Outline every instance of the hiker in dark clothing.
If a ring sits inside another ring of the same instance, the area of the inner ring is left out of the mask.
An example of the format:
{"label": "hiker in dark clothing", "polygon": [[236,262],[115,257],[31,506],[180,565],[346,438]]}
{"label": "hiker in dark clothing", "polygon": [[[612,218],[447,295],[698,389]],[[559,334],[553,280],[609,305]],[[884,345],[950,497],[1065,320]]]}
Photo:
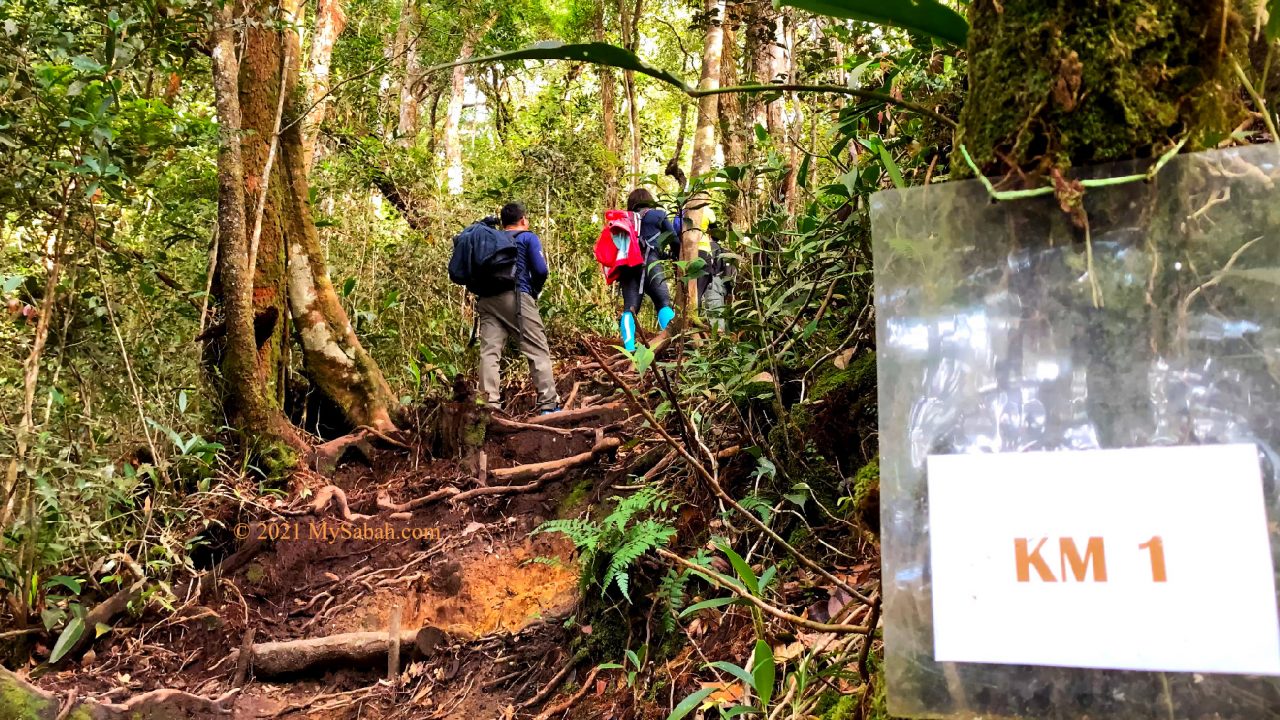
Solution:
{"label": "hiker in dark clothing", "polygon": [[480,341],[480,384],[489,404],[500,407],[500,360],[508,335],[515,334],[520,350],[528,360],[533,381],[537,391],[537,408],[543,415],[559,410],[559,399],[554,381],[549,347],[536,300],[548,276],[548,270],[539,237],[530,230],[524,207],[518,203],[510,203],[502,208],[500,216],[503,231],[511,234],[517,246],[515,289],[497,295],[477,298],[478,330]]}
{"label": "hiker in dark clothing", "polygon": [[623,311],[620,321],[620,332],[624,347],[629,351],[634,351],[636,339],[636,318],[644,295],[648,295],[655,308],[660,329],[665,329],[676,314],[671,306],[670,294],[661,264],[660,242],[675,240],[675,231],[665,211],[660,208],[650,192],[643,188],[636,188],[627,197],[627,210],[637,218],[636,227],[644,264],[617,269],[617,279],[623,298]]}

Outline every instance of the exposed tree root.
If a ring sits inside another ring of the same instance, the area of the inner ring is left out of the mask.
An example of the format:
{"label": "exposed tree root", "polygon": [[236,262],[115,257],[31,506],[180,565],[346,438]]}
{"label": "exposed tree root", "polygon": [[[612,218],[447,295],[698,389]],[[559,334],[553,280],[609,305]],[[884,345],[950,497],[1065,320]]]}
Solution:
{"label": "exposed tree root", "polygon": [[576,467],[592,462],[598,454],[618,449],[622,444],[619,438],[600,438],[589,451],[558,460],[522,465],[510,468],[502,468],[490,470],[490,476],[496,480],[512,482],[536,478],[547,473]]}
{"label": "exposed tree root", "polygon": [[335,502],[338,506],[342,519],[350,522],[368,519],[372,516],[351,512],[345,491],[335,485],[326,485],[317,492],[315,498],[310,507],[300,510],[292,510],[280,511],[286,515],[320,515],[331,502]]}
{"label": "exposed tree root", "polygon": [[573,695],[561,702],[545,710],[536,717],[535,720],[549,720],[553,717],[569,710],[589,691],[599,671],[599,666],[591,670],[581,684],[581,686]]}
{"label": "exposed tree root", "polygon": [[[389,635],[386,631],[346,633],[298,640],[261,643],[252,645],[250,665],[257,677],[275,677],[294,674],[325,667],[359,665],[373,665],[388,660]],[[427,626],[416,630],[406,630],[399,633],[400,651],[403,657],[416,650],[422,655],[431,654],[440,643],[443,634],[436,628]],[[240,650],[232,652],[238,665]]]}
{"label": "exposed tree root", "polygon": [[565,663],[565,664],[536,695],[521,705],[525,709],[538,706],[552,695],[560,686],[573,668],[587,656],[586,650],[580,650]]}
{"label": "exposed tree root", "polygon": [[524,431],[539,431],[564,436],[573,436],[573,430],[559,428],[546,425],[518,421],[494,415],[489,421],[489,430],[496,434],[511,434]]}
{"label": "exposed tree root", "polygon": [[[489,470],[489,477],[509,484],[482,487],[464,491],[451,487],[440,488],[424,496],[401,503],[394,503],[387,492],[379,491],[377,505],[380,511],[395,513],[409,512],[447,498],[454,503],[481,496],[525,493],[536,490],[547,482],[564,476],[568,470],[591,463],[598,455],[620,448],[621,439],[600,437],[589,451],[562,459]],[[524,480],[531,480],[526,484],[510,484]]]}
{"label": "exposed tree root", "polygon": [[567,410],[538,417],[526,422],[532,425],[556,427],[578,427],[582,425],[583,421],[600,419],[607,423],[623,419],[626,415],[625,403],[619,401],[598,406],[586,407],[575,410]]}
{"label": "exposed tree root", "polygon": [[568,468],[563,468],[542,475],[532,482],[522,485],[489,486],[477,488],[459,493],[450,498],[451,502],[457,503],[479,496],[527,493],[537,490],[548,482],[563,477],[567,472]]}
{"label": "exposed tree root", "polygon": [[378,510],[396,513],[410,512],[443,499],[457,495],[463,492],[453,487],[446,487],[437,490],[427,495],[398,504],[391,501],[389,493],[384,490],[379,491],[377,499]]}
{"label": "exposed tree root", "polygon": [[231,715],[232,703],[239,690],[233,690],[215,699],[207,698],[180,691],[168,689],[157,690],[137,696],[122,704],[100,703],[92,701],[76,702],[70,698],[64,708],[57,695],[40,689],[5,668],[0,667],[0,717],[27,720],[57,720],[70,717],[91,720],[133,720],[140,717],[149,720],[175,720],[191,718],[206,718]]}

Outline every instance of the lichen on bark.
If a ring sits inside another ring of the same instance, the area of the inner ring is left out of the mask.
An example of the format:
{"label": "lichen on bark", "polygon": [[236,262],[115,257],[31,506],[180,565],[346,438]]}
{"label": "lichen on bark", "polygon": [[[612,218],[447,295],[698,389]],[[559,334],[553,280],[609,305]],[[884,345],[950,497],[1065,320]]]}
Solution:
{"label": "lichen on bark", "polygon": [[[1230,0],[1085,0],[1070,2],[1039,0],[978,0],[969,7],[969,94],[961,117],[956,146],[963,144],[981,169],[1003,173],[1014,168],[1037,177],[1051,169],[1157,156],[1185,137],[1191,150],[1215,144],[1244,116],[1230,61],[1244,54],[1247,34],[1242,16],[1251,11]],[[971,174],[957,151],[952,159],[957,177]]]}

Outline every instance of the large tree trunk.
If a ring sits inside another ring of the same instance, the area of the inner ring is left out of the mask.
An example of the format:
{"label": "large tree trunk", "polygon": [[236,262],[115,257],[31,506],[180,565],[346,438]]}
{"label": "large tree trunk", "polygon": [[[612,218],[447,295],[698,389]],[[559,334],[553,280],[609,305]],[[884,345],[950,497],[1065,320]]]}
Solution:
{"label": "large tree trunk", "polygon": [[406,0],[402,13],[398,35],[402,37],[404,57],[403,64],[404,70],[400,90],[399,113],[396,133],[399,145],[413,145],[416,138],[419,122],[419,106],[416,86],[421,72],[417,38],[420,31],[420,23],[416,3],[411,0]]}
{"label": "large tree trunk", "polygon": [[980,168],[998,172],[1017,168],[1029,174],[1028,182],[1039,183],[1035,175],[1066,166],[1158,155],[1181,137],[1189,137],[1191,149],[1203,144],[1205,130],[1230,131],[1241,111],[1231,61],[1242,49],[1246,31],[1233,3],[1220,0],[1104,0],[1080,5],[1036,0],[980,0],[969,5],[969,91],[961,116],[952,166],[958,174],[970,174],[957,148],[963,144]]}
{"label": "large tree trunk", "polygon": [[[794,83],[790,73],[790,62],[788,57],[787,30],[788,20],[785,12],[776,12],[772,14],[772,42],[768,44],[769,57],[768,70],[770,82],[780,80],[785,83]],[[770,134],[776,138],[784,137],[786,129],[783,116],[783,102],[780,98],[767,104],[766,113],[766,126]]]}
{"label": "large tree trunk", "polygon": [[[735,94],[719,95],[718,110],[718,122],[725,164],[729,166],[742,166],[746,161],[746,148],[744,114],[744,96]],[[731,87],[739,84],[738,52],[736,27],[740,13],[741,6],[733,0],[727,0],[725,7],[722,48],[720,87]],[[736,226],[743,217],[747,195],[744,191],[747,183],[738,182],[736,186],[737,192],[726,205],[727,221]]]}
{"label": "large tree trunk", "polygon": [[315,145],[325,114],[330,83],[330,68],[333,49],[337,39],[345,26],[346,19],[343,7],[344,0],[318,0],[316,25],[310,53],[308,80],[304,97],[305,107],[309,109],[304,123],[303,150],[306,167],[310,169],[314,160]]}
{"label": "large tree trunk", "polygon": [[[598,65],[600,87],[603,139],[606,152],[605,205],[608,209],[618,207],[619,201],[619,192],[617,170],[619,150],[615,114],[615,80],[612,68],[604,65]],[[606,5],[604,0],[597,0],[595,8],[594,29],[594,39],[598,42],[606,42]]]}
{"label": "large tree trunk", "polygon": [[[268,370],[274,375],[275,368],[261,365],[255,338],[255,285],[249,274],[249,246],[246,220],[245,167],[242,150],[242,117],[239,93],[240,71],[233,28],[232,4],[227,3],[216,11],[211,50],[214,97],[219,126],[218,181],[218,285],[226,329],[220,369],[224,410],[231,425],[256,438],[282,440],[295,450],[303,449],[303,443],[288,425],[265,381]],[[272,457],[272,461],[290,462],[286,458]]]}
{"label": "large tree trunk", "polygon": [[[302,345],[304,366],[312,382],[341,409],[351,424],[386,429],[393,427],[390,417],[397,404],[378,368],[359,343],[332,287],[310,210],[303,140],[300,124],[293,122],[302,111],[294,94],[299,72],[298,35],[266,20],[274,15],[264,4],[258,4],[248,28],[240,73],[239,101],[243,112],[246,205],[249,213],[256,213],[264,182],[266,189],[253,290],[255,316],[273,312],[280,319],[259,352],[259,364],[276,387],[267,386],[278,408],[286,362],[289,309]],[[276,133],[276,111],[282,91],[287,99],[276,170],[262,177],[272,138]],[[281,2],[282,14],[291,14],[293,0]]]}
{"label": "large tree trunk", "polygon": [[[630,183],[632,187],[638,185],[641,171],[641,129],[639,117],[634,71],[627,69],[623,71],[625,93],[628,106],[629,134],[631,144],[630,167]],[[628,7],[626,0],[618,0],[618,6],[624,47],[634,53],[638,51],[639,37],[639,30],[638,26],[641,13],[643,0],[636,0],[632,7]]]}
{"label": "large tree trunk", "polygon": [[[724,0],[705,0],[706,22],[702,69],[699,90],[716,90],[720,84],[723,32]],[[716,130],[719,99],[715,94],[699,98],[697,124],[694,137],[691,179],[695,179],[708,173],[712,168],[716,147]],[[695,195],[689,199],[689,221],[684,225],[681,246],[681,261],[696,260],[704,222],[709,209],[709,196],[704,192]],[[697,313],[697,279],[689,279],[684,284],[684,310],[686,319],[695,317]]]}
{"label": "large tree trunk", "polygon": [[[744,50],[754,82],[761,84],[772,83],[775,78],[773,66],[773,49],[775,45],[775,25],[774,12],[770,3],[752,2],[748,5],[749,11],[746,26],[746,37],[744,43]],[[766,129],[770,129],[769,112],[778,104],[777,100],[766,103],[763,95],[754,93],[747,96],[748,108],[748,115],[753,126],[758,125]],[[748,137],[754,137],[753,131]]]}
{"label": "large tree trunk", "polygon": [[[454,195],[461,194],[464,186],[460,126],[466,86],[466,66],[459,65],[452,69],[451,92],[443,131],[448,192]],[[477,31],[467,33],[459,52],[458,60],[463,61],[472,57],[477,43],[486,35],[499,16],[493,13]]]}

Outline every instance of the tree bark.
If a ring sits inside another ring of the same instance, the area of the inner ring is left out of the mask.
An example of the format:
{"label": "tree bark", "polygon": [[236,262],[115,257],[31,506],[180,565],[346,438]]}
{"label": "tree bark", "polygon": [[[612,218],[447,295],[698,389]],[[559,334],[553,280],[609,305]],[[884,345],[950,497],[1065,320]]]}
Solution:
{"label": "tree bark", "polygon": [[346,23],[346,18],[343,7],[344,0],[318,0],[316,23],[310,54],[308,80],[304,97],[304,107],[309,108],[304,125],[304,155],[306,167],[310,170],[314,161],[315,144],[325,115],[330,82],[330,71],[333,48]]}
{"label": "tree bark", "polygon": [[[744,96],[735,94],[719,95],[718,118],[722,149],[726,166],[742,166],[747,161],[744,116]],[[739,84],[739,58],[736,29],[741,5],[733,0],[726,0],[723,33],[720,83],[722,87],[731,87]],[[743,218],[746,196],[745,189],[746,183],[737,182],[735,196],[728,198],[725,206],[727,223],[735,225]]]}
{"label": "tree bark", "polygon": [[958,149],[963,144],[980,168],[990,171],[1021,170],[1031,183],[1039,184],[1038,174],[1073,165],[1158,156],[1181,137],[1189,138],[1188,149],[1205,146],[1207,131],[1229,131],[1242,115],[1237,85],[1231,65],[1233,57],[1242,58],[1247,31],[1236,9],[1242,5],[1221,0],[1111,0],[1070,6],[1041,0],[978,1],[969,5],[969,92],[961,115],[952,167],[960,175],[971,174]]}
{"label": "tree bark", "polygon": [[[224,410],[231,425],[249,435],[282,440],[295,451],[305,446],[288,425],[268,389],[255,337],[255,284],[249,274],[248,239],[246,222],[245,169],[241,139],[240,68],[236,53],[231,4],[224,4],[216,11],[212,41],[212,65],[213,85],[219,128],[218,181],[218,287],[226,324],[225,343],[220,367]],[[287,458],[273,458],[287,463]]]}
{"label": "tree bark", "polygon": [[[633,188],[639,184],[641,160],[641,133],[634,71],[625,68],[623,72],[624,88],[628,106],[629,134],[631,145],[631,152],[629,168],[630,184]],[[643,0],[636,0],[633,7],[628,8],[625,0],[618,0],[618,9],[621,22],[624,47],[634,53],[638,50],[639,36],[638,22],[642,11]]]}
{"label": "tree bark", "polygon": [[[443,132],[448,193],[454,195],[462,194],[464,186],[460,130],[461,115],[465,96],[466,78],[466,66],[459,66],[452,68],[451,91]],[[466,35],[459,52],[458,60],[463,61],[472,57],[476,45],[487,33],[497,19],[497,14],[492,14],[477,31]]]}
{"label": "tree bark", "polygon": [[[780,79],[784,82],[795,82],[790,75],[790,63],[788,59],[787,28],[787,19],[785,14],[781,12],[771,13],[772,29],[772,41],[768,46],[769,58],[768,71],[770,83]],[[776,138],[784,136],[786,129],[783,117],[783,102],[780,98],[767,104],[766,111],[766,126],[771,136]]]}
{"label": "tree bark", "polygon": [[416,139],[419,123],[419,106],[416,87],[421,72],[417,38],[420,31],[420,20],[415,2],[406,0],[402,12],[398,34],[403,38],[403,77],[400,87],[399,114],[396,134],[399,145],[405,146],[412,145]]}
{"label": "tree bark", "polygon": [[[744,54],[750,63],[750,71],[754,81],[760,84],[769,84],[775,80],[773,61],[773,52],[776,44],[775,35],[776,22],[771,3],[753,2],[749,4],[750,12],[747,22]],[[749,94],[748,99],[748,115],[753,126],[757,125],[766,129],[771,129],[769,117],[778,104],[777,100],[766,102],[762,94]],[[750,132],[750,137],[754,137],[754,132]]]}
{"label": "tree bark", "polygon": [[[615,113],[615,79],[612,67],[598,65],[600,87],[603,139],[606,154],[605,163],[605,207],[612,208],[619,206],[618,168],[619,150]],[[604,0],[597,0],[595,8],[594,29],[594,39],[598,42],[606,42],[606,5]]]}
{"label": "tree bark", "polygon": [[[722,19],[724,15],[724,0],[703,0],[708,22],[705,32],[703,59],[699,88],[704,91],[717,89],[720,83],[723,42]],[[698,105],[698,118],[694,137],[691,179],[697,179],[711,170],[716,148],[716,130],[719,99],[716,95],[700,97]],[[681,244],[681,261],[692,261],[698,257],[698,247],[708,210],[709,196],[704,191],[689,198],[689,221],[684,225]],[[697,280],[691,279],[684,283],[684,312],[686,320],[697,316]]]}
{"label": "tree bark", "polygon": [[[360,344],[331,284],[309,205],[306,163],[301,123],[293,122],[302,112],[294,93],[299,74],[298,35],[290,30],[281,30],[269,19],[275,15],[265,4],[252,5],[240,73],[239,96],[245,130],[250,132],[244,147],[247,206],[254,212],[264,184],[267,192],[253,288],[255,317],[271,309],[281,320],[268,340],[260,344],[259,363],[265,376],[276,380],[275,392],[268,393],[277,408],[281,405],[288,336],[283,318],[291,316],[302,345],[304,367],[312,382],[341,408],[351,425],[366,425],[382,430],[393,429],[391,415],[398,406],[377,365]],[[253,174],[265,161],[270,140],[276,132],[275,112],[282,91],[286,98],[285,121],[280,135],[278,168],[266,178]],[[295,0],[282,0],[281,14],[291,14]],[[281,72],[282,57],[289,60]]]}

